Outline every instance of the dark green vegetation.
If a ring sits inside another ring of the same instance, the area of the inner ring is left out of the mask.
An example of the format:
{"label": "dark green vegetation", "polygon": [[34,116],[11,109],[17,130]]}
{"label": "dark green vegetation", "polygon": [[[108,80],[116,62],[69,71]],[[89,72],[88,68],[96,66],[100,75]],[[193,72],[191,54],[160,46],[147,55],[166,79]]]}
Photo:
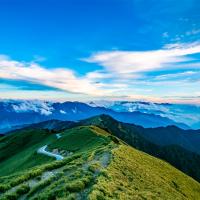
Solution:
{"label": "dark green vegetation", "polygon": [[[108,137],[103,137],[107,134],[104,131],[96,127],[90,126],[92,127],[76,127],[63,132],[64,133],[60,139],[58,140],[57,140],[51,144],[49,146],[50,149],[55,149],[60,148],[60,149],[72,152],[80,152],[89,151],[95,147],[99,146],[103,146],[107,144],[110,140]],[[105,134],[104,135],[100,135],[99,133]],[[79,134],[76,133],[78,132]]]}
{"label": "dark green vegetation", "polygon": [[[19,130],[4,137],[0,138],[0,199],[5,200],[28,199],[32,200],[77,199],[88,199],[92,200],[101,199],[183,199],[198,199],[200,195],[200,184],[193,179],[178,170],[165,162],[133,148],[118,138],[120,138],[139,149],[143,151],[149,151],[152,155],[156,149],[159,153],[158,147],[137,134],[127,125],[116,121],[106,116],[101,116],[82,121],[76,124],[70,124],[70,128],[65,130],[65,124],[59,123],[60,130],[53,121],[55,129],[48,130],[46,125],[42,130],[44,124]],[[48,151],[64,156],[63,160],[56,161],[53,157],[37,153],[37,150],[44,145],[48,145]],[[166,152],[171,156],[171,151],[175,152],[175,156],[181,154],[185,156],[181,148],[177,154],[177,147],[170,147]],[[59,138],[55,133],[59,133]],[[174,157],[173,161],[178,158]],[[180,163],[183,165],[180,161],[175,161]]]}
{"label": "dark green vegetation", "polygon": [[0,138],[0,160],[1,166],[0,175],[7,175],[18,170],[26,169],[27,167],[31,167],[54,160],[54,159],[46,156],[37,154],[36,150],[40,147],[46,144],[50,143],[56,139],[54,135],[50,134],[49,131],[40,129],[31,129],[27,128],[29,129],[24,129],[21,131],[17,131],[11,134],[4,137]]}

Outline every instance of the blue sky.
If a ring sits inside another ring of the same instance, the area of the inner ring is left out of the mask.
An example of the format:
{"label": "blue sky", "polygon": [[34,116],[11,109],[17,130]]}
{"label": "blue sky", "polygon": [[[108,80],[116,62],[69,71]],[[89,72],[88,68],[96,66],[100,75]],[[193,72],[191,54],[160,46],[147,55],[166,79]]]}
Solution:
{"label": "blue sky", "polygon": [[199,88],[200,80],[200,5],[197,0],[93,0],[0,0],[0,98],[21,98],[28,99],[34,98],[52,100],[89,100],[94,99],[127,100],[141,100],[166,102],[200,103],[200,92]]}

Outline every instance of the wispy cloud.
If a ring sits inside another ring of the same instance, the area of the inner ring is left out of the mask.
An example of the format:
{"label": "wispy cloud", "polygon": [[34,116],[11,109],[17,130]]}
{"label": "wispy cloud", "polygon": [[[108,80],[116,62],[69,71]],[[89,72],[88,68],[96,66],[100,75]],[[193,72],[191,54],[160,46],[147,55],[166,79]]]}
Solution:
{"label": "wispy cloud", "polygon": [[163,38],[169,38],[169,33],[167,32],[165,32],[162,34]]}
{"label": "wispy cloud", "polygon": [[200,43],[199,43],[179,44],[181,43],[165,45],[161,50],[143,51],[107,51],[99,52],[95,53],[88,58],[82,59],[85,61],[91,63],[96,63],[104,67],[108,71],[122,74],[125,73],[131,73],[149,71],[156,70],[164,68],[171,68],[175,65],[179,64],[186,62],[190,62],[195,59],[188,57],[194,54],[200,53]]}
{"label": "wispy cloud", "polygon": [[0,78],[6,79],[17,80],[21,80],[39,84],[48,86],[69,92],[76,93],[81,93],[91,95],[98,95],[108,91],[103,91],[99,86],[98,84],[92,83],[90,79],[86,77],[79,77],[74,74],[76,73],[69,69],[59,68],[51,69],[47,69],[44,67],[36,63],[31,62],[29,63],[21,62],[9,59],[9,57],[5,56],[0,56]]}
{"label": "wispy cloud", "polygon": [[198,71],[186,71],[178,73],[169,73],[161,75],[155,76],[154,80],[157,81],[176,80],[174,81],[180,80],[185,81],[189,80],[190,81],[200,81],[200,70]]}
{"label": "wispy cloud", "polygon": [[191,31],[187,31],[186,34],[188,36],[200,34],[200,29],[192,29]]}
{"label": "wispy cloud", "polygon": [[[79,97],[88,96],[92,98],[120,99],[121,98],[129,100],[137,100],[141,99],[153,101],[158,101],[162,102],[166,97],[163,98],[163,92],[169,94],[169,96],[178,95],[183,96],[184,92],[193,94],[197,96],[194,92],[198,90],[200,82],[200,61],[193,55],[200,53],[200,42],[186,44],[178,43],[165,45],[162,49],[147,51],[124,51],[114,50],[95,53],[88,58],[82,59],[84,61],[92,63],[96,63],[102,67],[102,69],[88,72],[84,75],[80,76],[74,71],[68,68],[58,68],[48,69],[35,61],[29,62],[25,62],[13,60],[6,56],[0,55],[0,79],[16,80],[20,80],[32,83],[59,89],[59,92],[52,91],[57,97],[65,96],[62,91],[69,93],[73,96],[75,94]],[[13,95],[9,90],[6,94],[4,91],[4,96],[15,95],[19,96],[23,94],[18,90],[14,90]],[[195,102],[199,100],[199,98],[189,100]],[[29,91],[25,91],[32,97]],[[36,90],[33,94],[39,94]],[[40,96],[45,92],[41,91]]]}

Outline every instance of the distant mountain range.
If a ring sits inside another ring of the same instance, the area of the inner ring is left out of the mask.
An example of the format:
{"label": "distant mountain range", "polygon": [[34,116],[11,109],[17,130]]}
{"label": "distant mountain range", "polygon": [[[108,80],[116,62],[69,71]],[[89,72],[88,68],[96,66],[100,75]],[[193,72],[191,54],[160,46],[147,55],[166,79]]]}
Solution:
{"label": "distant mountain range", "polygon": [[108,115],[119,121],[143,126],[143,127],[148,128],[159,127],[164,126],[174,125],[180,128],[189,129],[190,127],[183,123],[180,123],[166,117],[153,113],[145,113],[137,110],[131,112],[122,110],[117,112],[116,109],[112,108],[101,107],[92,105],[92,106],[85,103],[77,102],[72,102],[56,103],[41,101],[29,101],[13,100],[8,101],[0,101],[0,133],[4,133],[11,130],[18,128],[27,124],[31,124],[53,119],[62,120],[73,121],[77,121],[88,118],[94,116],[104,114]]}
{"label": "distant mountain range", "polygon": [[90,101],[92,102],[88,102],[88,105],[96,107],[100,106],[103,107],[111,109],[117,112],[136,112],[138,111],[143,113],[159,115],[160,116],[165,117],[177,122],[186,124],[192,128],[193,129],[200,129],[200,105],[179,104],[161,103],[146,102],[138,101],[133,102],[127,101]]}

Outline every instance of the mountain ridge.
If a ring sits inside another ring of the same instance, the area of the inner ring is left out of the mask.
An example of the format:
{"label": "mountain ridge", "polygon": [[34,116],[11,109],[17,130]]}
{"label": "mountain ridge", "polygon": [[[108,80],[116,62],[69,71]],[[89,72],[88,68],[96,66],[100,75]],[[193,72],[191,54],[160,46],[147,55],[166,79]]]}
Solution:
{"label": "mountain ridge", "polygon": [[143,101],[112,101],[100,100],[98,101],[88,102],[88,104],[95,107],[98,106],[102,106],[113,110],[119,112],[130,112],[139,111],[145,113],[154,114],[169,118],[169,119],[186,124],[192,128],[193,129],[200,129],[200,123],[199,125],[200,119],[200,105],[198,104],[186,104],[166,103],[159,103]]}
{"label": "mountain ridge", "polygon": [[180,127],[186,129],[190,129],[187,125],[180,123],[175,122],[172,120],[153,114],[147,114],[139,112],[118,112],[102,107],[92,107],[84,103],[79,102],[75,102],[53,103],[36,101],[36,103],[31,101],[23,101],[21,102],[9,101],[7,102],[0,102],[0,110],[1,114],[0,119],[0,127],[1,133],[8,131],[12,129],[16,126],[20,126],[26,124],[31,124],[53,119],[68,121],[76,121],[88,118],[94,116],[102,114],[106,114],[111,116],[117,120],[128,123],[131,123],[141,125],[145,127],[154,127],[172,125],[176,125]]}
{"label": "mountain ridge", "polygon": [[[177,168],[196,179],[196,180],[200,180],[200,172],[196,169],[200,164],[200,156],[198,152],[200,140],[198,139],[195,153],[190,150],[187,146],[181,146],[178,142],[173,144],[163,145],[157,144],[145,137],[143,131],[147,129],[140,126],[133,125],[120,122],[114,119],[108,115],[100,115],[74,123],[68,122],[61,122],[61,123],[57,120],[58,124],[54,123],[54,127],[50,126],[51,128],[48,133],[52,133],[61,132],[69,128],[80,126],[88,126],[93,125],[98,127],[106,131],[112,135],[117,137],[133,147],[139,150],[147,153],[151,155],[162,159],[170,163]],[[44,122],[39,123],[39,127],[36,123],[35,128],[47,128],[46,124]],[[34,128],[34,125],[29,127],[30,129]],[[15,135],[15,131],[11,133]],[[165,140],[164,136],[162,140]],[[46,123],[49,124],[48,120]],[[196,132],[198,131],[193,131]]]}
{"label": "mountain ridge", "polygon": [[[153,157],[126,144],[118,138],[102,129],[91,125],[87,126],[85,125],[63,130],[60,134],[60,138],[56,137],[56,133],[52,133],[46,129],[29,129],[19,130],[15,133],[5,136],[0,141],[0,156],[5,155],[5,151],[2,155],[2,150],[10,152],[9,158],[4,157],[3,164],[0,160],[0,198],[3,200],[26,198],[24,199],[80,199],[82,200],[87,199],[91,200],[98,199],[130,199],[134,198],[139,199],[153,199],[157,198],[164,199],[170,198],[179,200],[188,200],[198,199],[200,192],[200,183],[199,183],[162,160]],[[56,161],[47,155],[38,154],[37,150],[48,144],[48,151],[61,154],[64,159]],[[15,145],[15,155],[10,151],[14,143]],[[11,164],[9,168],[6,165]],[[26,144],[25,147],[22,143]]]}

